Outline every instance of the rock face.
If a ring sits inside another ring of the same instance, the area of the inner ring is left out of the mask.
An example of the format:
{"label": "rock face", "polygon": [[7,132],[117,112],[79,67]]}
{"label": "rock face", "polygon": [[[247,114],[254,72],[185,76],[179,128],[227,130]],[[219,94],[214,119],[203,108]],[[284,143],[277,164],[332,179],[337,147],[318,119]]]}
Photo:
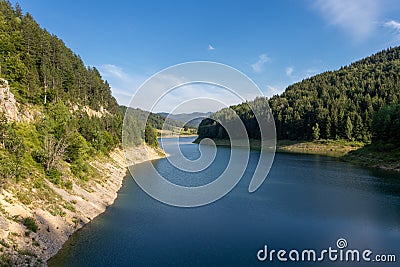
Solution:
{"label": "rock face", "polygon": [[10,88],[8,84],[7,80],[0,78],[0,113],[4,113],[8,121],[20,121],[20,116],[16,101],[14,95],[10,92]]}
{"label": "rock face", "polygon": [[33,122],[35,119],[35,111],[31,110],[29,105],[21,106],[16,100],[13,93],[11,91],[7,80],[0,78],[0,113],[4,113],[6,117],[8,122]]}
{"label": "rock face", "polygon": [[[35,117],[41,113],[33,108],[29,104],[21,105],[15,98],[14,94],[10,91],[10,87],[7,80],[0,78],[0,114],[4,113],[6,117],[8,122],[31,122],[35,121]],[[98,111],[94,110],[87,106],[80,107],[77,105],[73,105],[71,112],[80,111],[86,112],[90,117],[96,117],[100,118],[109,113],[105,108],[101,106]]]}

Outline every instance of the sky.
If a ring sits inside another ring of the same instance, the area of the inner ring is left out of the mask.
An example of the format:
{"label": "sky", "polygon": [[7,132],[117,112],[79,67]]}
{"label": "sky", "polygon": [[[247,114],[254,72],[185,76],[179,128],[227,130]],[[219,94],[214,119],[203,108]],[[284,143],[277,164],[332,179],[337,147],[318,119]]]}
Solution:
{"label": "sky", "polygon": [[[153,75],[173,65],[192,61],[211,61],[228,65],[240,71],[254,81],[266,97],[282,93],[287,86],[310,76],[329,70],[334,70],[384,49],[399,45],[400,41],[400,6],[397,0],[321,0],[237,1],[208,0],[198,1],[191,0],[161,1],[96,1],[12,0],[13,5],[18,2],[24,12],[29,12],[41,26],[62,39],[68,47],[81,57],[85,64],[96,67],[110,84],[114,96],[120,104],[129,105],[132,97],[143,82]],[[202,87],[181,88],[179,94],[183,97],[178,99],[176,94],[164,99],[164,104],[157,107],[152,111],[167,111],[168,106],[175,106],[186,99],[194,98],[200,95],[205,98],[222,99],[228,104],[242,102],[237,98],[231,97],[213,87],[206,85]],[[188,105],[180,112],[203,111],[214,111],[220,107],[204,104],[200,105]]]}

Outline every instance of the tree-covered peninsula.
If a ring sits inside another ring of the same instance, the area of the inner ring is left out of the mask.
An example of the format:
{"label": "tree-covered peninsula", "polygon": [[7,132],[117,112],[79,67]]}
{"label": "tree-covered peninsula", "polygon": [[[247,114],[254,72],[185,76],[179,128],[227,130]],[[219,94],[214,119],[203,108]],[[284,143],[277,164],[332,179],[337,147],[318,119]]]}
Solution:
{"label": "tree-covered peninsula", "polygon": [[[312,141],[319,143],[324,142],[333,145],[343,143],[356,146],[373,143],[367,148],[385,152],[391,152],[391,158],[398,156],[397,148],[400,143],[400,116],[399,112],[400,92],[400,47],[395,47],[380,52],[335,71],[328,71],[309,78],[289,86],[282,94],[273,96],[269,99],[261,98],[230,107],[236,112],[243,122],[250,138],[259,139],[259,130],[251,105],[260,106],[262,101],[268,104],[275,120],[277,140],[293,140],[297,142]],[[213,114],[211,119],[204,119],[198,127],[199,138],[209,137],[215,139],[221,139],[228,138],[218,119],[229,120],[229,109],[224,109]]]}

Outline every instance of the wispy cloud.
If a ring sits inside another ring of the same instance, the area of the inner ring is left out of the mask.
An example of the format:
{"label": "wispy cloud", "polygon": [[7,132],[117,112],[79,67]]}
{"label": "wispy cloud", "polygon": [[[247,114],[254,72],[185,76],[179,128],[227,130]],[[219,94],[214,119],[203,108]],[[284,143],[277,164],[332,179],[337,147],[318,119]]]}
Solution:
{"label": "wispy cloud", "polygon": [[381,12],[381,2],[376,0],[317,0],[314,5],[315,8],[328,23],[330,25],[336,26],[342,29],[350,35],[356,41],[362,41],[369,37],[374,31]]}
{"label": "wispy cloud", "polygon": [[267,90],[265,91],[265,95],[269,97],[272,97],[274,95],[281,94],[284,90],[284,86],[280,85],[279,86],[273,85],[267,85]]}
{"label": "wispy cloud", "polygon": [[123,70],[123,69],[115,65],[111,64],[105,64],[100,66],[100,71],[101,71],[103,76],[107,78],[110,77],[115,78],[122,79],[126,80],[129,76]]}
{"label": "wispy cloud", "polygon": [[313,76],[316,75],[321,72],[320,69],[314,68],[308,68],[310,69],[306,69],[304,73],[303,78],[308,78]]}
{"label": "wispy cloud", "polygon": [[[109,81],[113,95],[117,100],[119,104],[129,106],[135,108],[137,107],[155,112],[182,113],[189,113],[195,111],[200,111],[205,112],[212,111],[216,111],[224,107],[243,102],[244,99],[251,100],[260,94],[251,91],[249,95],[241,94],[240,97],[228,89],[213,85],[198,83],[190,83],[190,76],[185,73],[176,73],[172,72],[160,73],[148,80],[149,76],[134,74],[129,73],[122,68],[112,64],[106,64],[98,67],[102,76]],[[173,90],[166,92],[168,90],[173,88]],[[242,88],[238,85],[238,89]],[[235,81],[230,82],[235,83]]]}
{"label": "wispy cloud", "polygon": [[400,22],[398,22],[394,20],[391,20],[384,23],[384,26],[390,28],[394,31],[396,35],[400,36]]}
{"label": "wispy cloud", "polygon": [[252,64],[251,66],[254,71],[258,73],[262,72],[263,70],[264,64],[270,61],[272,59],[265,54],[260,54],[259,57],[258,61]]}
{"label": "wispy cloud", "polygon": [[[113,86],[111,87],[111,91],[114,97],[118,100],[121,98],[125,99],[129,101],[132,97],[132,93],[126,90],[123,90]],[[128,104],[128,102],[124,101],[123,102],[119,101],[118,101],[119,103],[124,105],[127,106]]]}
{"label": "wispy cloud", "polygon": [[139,75],[131,75],[124,71],[121,67],[111,64],[104,64],[98,67],[100,72],[104,79],[105,79],[109,82],[113,96],[116,98],[119,104],[128,106],[130,101],[140,84],[144,82],[147,77]]}
{"label": "wispy cloud", "polygon": [[225,88],[213,85],[200,83],[191,83],[190,79],[183,76],[178,76],[171,74],[158,74],[146,82],[144,87],[136,94],[134,99],[130,104],[131,107],[135,108],[137,107],[154,112],[181,113],[188,113],[196,111],[205,112],[212,111],[214,112],[224,107],[227,107],[231,105],[240,103],[244,100],[239,98],[236,94]]}
{"label": "wispy cloud", "polygon": [[208,46],[208,51],[216,50],[215,49],[215,47],[210,44]]}
{"label": "wispy cloud", "polygon": [[285,71],[287,76],[291,76],[293,72],[294,68],[291,66],[289,67],[287,67]]}

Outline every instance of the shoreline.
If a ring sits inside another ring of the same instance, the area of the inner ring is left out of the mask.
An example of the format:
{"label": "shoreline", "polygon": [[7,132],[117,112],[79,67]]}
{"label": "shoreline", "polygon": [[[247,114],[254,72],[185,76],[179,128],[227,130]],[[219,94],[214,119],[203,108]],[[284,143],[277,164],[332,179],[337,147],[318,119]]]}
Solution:
{"label": "shoreline", "polygon": [[[91,164],[97,171],[98,175],[86,182],[80,181],[75,181],[70,190],[55,185],[46,180],[46,185],[52,193],[57,202],[52,204],[46,202],[25,204],[18,201],[12,190],[2,189],[0,196],[0,206],[2,210],[0,214],[0,240],[2,251],[1,260],[7,260],[11,266],[47,266],[47,261],[57,253],[72,234],[84,226],[106,210],[106,208],[113,204],[122,185],[124,179],[129,171],[128,166],[150,160],[158,159],[167,156],[161,149],[152,148],[146,145],[141,145],[125,151],[130,160],[125,160],[125,152],[121,149],[114,149],[108,157],[97,158]],[[37,232],[29,231],[22,223],[22,218],[33,217],[38,227]],[[59,209],[57,214],[52,213],[47,206],[55,206]],[[36,190],[32,189],[31,194],[35,194]],[[61,204],[63,208],[58,208]]]}
{"label": "shoreline", "polygon": [[338,158],[340,158],[352,151],[356,150],[363,147],[363,143],[342,141],[330,140],[304,141],[279,140],[277,143],[276,150],[277,152],[286,153],[312,154],[323,155]]}
{"label": "shoreline", "polygon": [[[340,160],[360,166],[383,170],[387,171],[400,172],[400,163],[398,159],[400,156],[400,152],[394,153],[378,151],[371,148],[371,145],[366,145],[360,142],[355,142],[340,140],[328,140],[306,141],[278,140],[276,144],[276,153],[283,153],[306,154],[322,155],[337,158]],[[217,146],[230,146],[229,140],[225,139],[213,139]],[[250,139],[250,145],[251,149],[260,149],[260,141],[258,140]],[[197,138],[193,143],[199,143],[204,138]]]}
{"label": "shoreline", "polygon": [[159,138],[167,138],[165,139],[172,138],[187,137],[198,137],[198,135],[196,134],[181,134],[173,135],[167,134],[163,134],[163,135],[156,137]]}

